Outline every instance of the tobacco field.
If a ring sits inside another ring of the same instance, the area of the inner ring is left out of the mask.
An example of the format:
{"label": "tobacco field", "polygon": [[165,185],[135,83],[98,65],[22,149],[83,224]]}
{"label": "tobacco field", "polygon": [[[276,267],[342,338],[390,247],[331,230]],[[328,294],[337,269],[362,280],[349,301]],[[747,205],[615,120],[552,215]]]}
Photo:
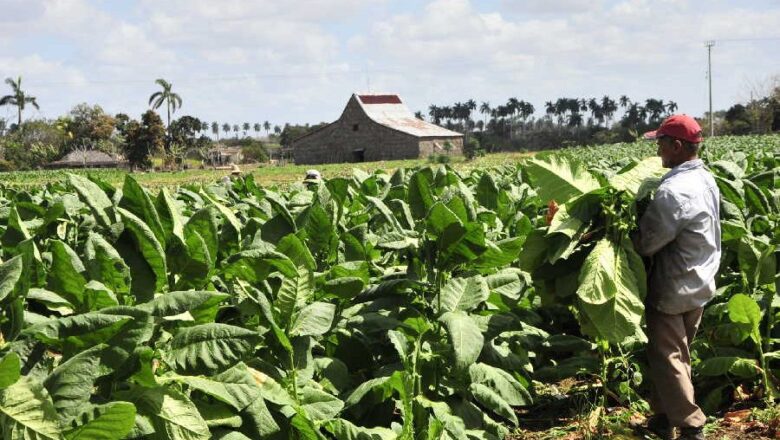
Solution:
{"label": "tobacco field", "polygon": [[[643,325],[646,274],[643,261],[633,250],[630,235],[664,172],[651,143],[558,150],[498,166],[457,170],[443,164],[369,173],[361,171],[312,184],[295,183],[281,190],[258,186],[251,176],[223,184],[195,184],[149,191],[128,175],[121,187],[77,175],[30,190],[0,188],[0,439],[172,439],[176,440],[309,439],[507,439],[544,417],[573,418],[584,406],[597,417],[618,406],[646,413],[648,392]],[[723,254],[716,298],[708,306],[692,350],[696,395],[708,415],[728,408],[738,400],[769,406],[780,396],[780,303],[777,272],[780,235],[780,136],[746,136],[708,139],[702,155],[720,186]]]}

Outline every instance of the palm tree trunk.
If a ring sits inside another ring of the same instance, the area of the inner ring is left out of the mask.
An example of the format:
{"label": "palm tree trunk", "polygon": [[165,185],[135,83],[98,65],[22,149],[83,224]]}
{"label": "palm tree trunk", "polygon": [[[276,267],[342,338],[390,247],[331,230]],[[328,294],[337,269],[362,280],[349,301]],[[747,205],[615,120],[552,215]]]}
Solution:
{"label": "palm tree trunk", "polygon": [[22,117],[22,108],[20,104],[18,107],[18,121],[17,130],[21,129]]}

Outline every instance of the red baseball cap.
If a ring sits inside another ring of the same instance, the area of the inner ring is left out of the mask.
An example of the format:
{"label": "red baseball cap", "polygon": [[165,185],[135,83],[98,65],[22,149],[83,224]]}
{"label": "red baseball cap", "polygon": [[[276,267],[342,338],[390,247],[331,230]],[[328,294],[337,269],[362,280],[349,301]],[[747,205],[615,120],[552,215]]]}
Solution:
{"label": "red baseball cap", "polygon": [[702,130],[699,124],[694,118],[684,114],[672,115],[662,122],[658,129],[654,131],[649,131],[644,134],[644,139],[655,139],[664,135],[694,143],[699,143],[703,141]]}

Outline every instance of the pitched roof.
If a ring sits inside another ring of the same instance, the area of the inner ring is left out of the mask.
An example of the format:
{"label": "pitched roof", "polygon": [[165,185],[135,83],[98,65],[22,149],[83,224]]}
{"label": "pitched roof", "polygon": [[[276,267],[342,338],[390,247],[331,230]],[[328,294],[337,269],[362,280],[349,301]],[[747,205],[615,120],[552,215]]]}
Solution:
{"label": "pitched roof", "polygon": [[85,163],[88,164],[95,164],[118,163],[117,159],[106,153],[96,150],[88,150],[86,151],[72,151],[59,160],[51,163],[60,165],[67,164],[72,164],[81,165]]}
{"label": "pitched roof", "polygon": [[397,94],[353,94],[353,98],[357,101],[369,118],[380,124],[399,131],[419,137],[458,137],[462,134],[416,118]]}

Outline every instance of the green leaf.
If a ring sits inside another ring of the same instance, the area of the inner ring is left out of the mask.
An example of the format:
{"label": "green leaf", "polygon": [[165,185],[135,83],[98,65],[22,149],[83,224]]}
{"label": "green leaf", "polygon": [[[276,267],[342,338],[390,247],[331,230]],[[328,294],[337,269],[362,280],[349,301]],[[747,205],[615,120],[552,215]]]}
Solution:
{"label": "green leaf", "polygon": [[84,302],[83,292],[86,281],[84,275],[86,271],[84,265],[76,252],[69,246],[63,242],[58,240],[51,240],[51,246],[52,262],[48,277],[48,288],[53,291],[62,295],[72,304],[78,307],[83,306]]}
{"label": "green leaf", "polygon": [[101,354],[106,347],[105,345],[99,345],[82,352],[69,359],[54,369],[45,380],[44,384],[51,396],[59,416],[65,421],[77,415],[90,400],[96,380],[100,377],[108,374],[112,371],[102,363]]}
{"label": "green leaf", "polygon": [[491,389],[501,397],[504,401],[513,406],[521,406],[531,404],[532,400],[530,395],[520,382],[515,379],[511,374],[501,369],[482,363],[474,363],[468,369],[471,382],[484,385]]}
{"label": "green leaf", "polygon": [[591,336],[599,337],[614,343],[622,343],[626,338],[636,337],[645,338],[640,324],[644,310],[643,301],[637,275],[635,274],[625,250],[615,245],[607,239],[601,239],[586,258],[580,272],[578,294],[580,306],[596,334]]}
{"label": "green leaf", "polygon": [[32,237],[20,216],[15,206],[11,206],[8,216],[7,225],[0,240],[5,248],[11,248]]}
{"label": "green leaf", "polygon": [[25,377],[18,381],[13,385],[0,391],[0,437],[4,440],[32,440],[61,439],[56,412],[48,393],[42,385],[33,379]]}
{"label": "green leaf", "polygon": [[311,272],[305,268],[299,267],[296,271],[295,276],[288,276],[283,279],[276,298],[275,305],[279,311],[279,324],[288,328],[292,324],[295,313],[303,307],[314,294],[313,285],[313,277]]}
{"label": "green leaf", "polygon": [[184,219],[181,214],[175,200],[171,195],[167,188],[162,188],[158,194],[155,203],[157,212],[166,237],[166,241],[170,241],[175,237],[181,241],[185,241],[184,226]]}
{"label": "green leaf", "polygon": [[336,397],[316,388],[306,387],[301,390],[299,399],[302,407],[313,421],[320,422],[330,420],[336,416],[340,412],[344,405],[342,401]]}
{"label": "green leaf", "polygon": [[216,261],[219,248],[219,241],[218,222],[214,207],[207,207],[194,213],[187,222],[185,226],[185,235],[188,236],[195,232],[201,237],[208,250],[208,254],[212,261]]}
{"label": "green leaf", "polygon": [[122,440],[132,429],[135,423],[136,409],[132,403],[117,401],[101,405],[95,405],[78,415],[72,423],[70,428],[66,429],[64,435],[66,440]]}
{"label": "green leaf", "polygon": [[405,335],[399,331],[395,330],[388,330],[387,334],[388,338],[395,349],[401,361],[406,364],[409,360],[410,353],[409,352],[408,342]]}
{"label": "green leaf", "polygon": [[13,293],[23,271],[23,263],[22,256],[17,256],[6,261],[0,265],[0,302]]}
{"label": "green leaf", "polygon": [[235,364],[249,354],[257,341],[258,336],[256,332],[239,327],[217,323],[210,323],[191,327],[180,328],[176,335],[172,338],[169,350],[163,354],[165,361],[178,371],[211,373],[223,370]]}
{"label": "green leaf", "polygon": [[50,320],[46,322],[29,327],[24,331],[33,335],[44,343],[57,347],[61,347],[67,354],[85,349],[107,341],[119,332],[134,318],[130,316],[120,315],[113,315],[102,312],[92,312]]}
{"label": "green leaf", "polygon": [[392,429],[381,427],[369,428],[358,426],[344,419],[337,418],[324,424],[326,430],[332,434],[338,440],[395,440],[398,436]]}
{"label": "green leaf", "polygon": [[488,286],[484,278],[479,275],[468,278],[462,278],[456,277],[450,278],[442,288],[439,297],[441,307],[438,313],[450,312],[458,310],[467,311],[474,310],[488,298],[489,294]]}
{"label": "green leaf", "polygon": [[545,160],[531,159],[526,164],[526,170],[534,184],[534,188],[543,202],[554,200],[559,204],[563,204],[573,197],[598,189],[600,185],[597,179],[591,175],[588,171],[580,162],[561,157],[552,156]]}
{"label": "green leaf", "polygon": [[480,404],[513,423],[516,427],[518,424],[518,420],[513,410],[507,401],[504,400],[497,392],[485,385],[478,383],[473,383],[469,386],[469,390],[474,397]]}
{"label": "green leaf", "polygon": [[730,320],[735,323],[744,324],[750,328],[749,334],[756,344],[761,343],[760,325],[762,317],[762,313],[760,308],[756,301],[744,294],[739,293],[731,297],[727,304],[728,311]]}
{"label": "green leaf", "polygon": [[276,246],[276,250],[288,256],[293,263],[297,266],[301,266],[311,271],[316,270],[316,263],[311,253],[304,243],[294,234],[288,234],[279,241]]}
{"label": "green leaf", "polygon": [[171,382],[173,381],[184,384],[231,406],[237,411],[241,411],[261,396],[261,391],[245,364],[240,363],[231,368],[211,377],[170,375],[159,379],[163,383]]}
{"label": "green leaf", "polygon": [[295,277],[297,273],[296,267],[288,257],[281,253],[264,249],[250,249],[231,255],[225,262],[225,266],[222,271],[226,280],[239,279],[250,283],[254,283],[264,281],[271,272],[278,271],[286,277]]}
{"label": "green leaf", "polygon": [[430,168],[424,168],[411,175],[408,185],[408,202],[413,216],[417,219],[422,219],[426,218],[429,209],[434,203],[434,197],[431,188],[433,177]]}
{"label": "green leaf", "polygon": [[187,396],[180,392],[168,387],[160,387],[151,389],[145,389],[143,394],[134,399],[138,413],[150,418],[156,432],[155,438],[174,440],[209,440],[211,436],[208,426],[198,411],[197,408]]}
{"label": "green leaf", "polygon": [[144,188],[140,186],[134,178],[130,174],[126,174],[122,191],[122,197],[119,203],[120,207],[125,209],[133,214],[144,222],[154,234],[158,242],[162,244],[166,244],[166,237],[160,217],[151,198]]}
{"label": "green leaf", "polygon": [[[201,191],[201,195],[212,205],[218,210],[224,221],[223,225],[228,228],[223,227],[222,236],[230,235],[234,234],[236,243],[241,243],[241,222],[230,209],[218,202],[212,197],[203,191]],[[232,231],[228,235],[228,230]]]}
{"label": "green leaf", "polygon": [[14,352],[10,352],[0,359],[0,390],[8,387],[14,384],[20,378],[21,362],[19,356]]}
{"label": "green leaf", "polygon": [[750,378],[756,376],[761,372],[755,360],[751,359],[743,358],[732,356],[727,356],[723,357],[714,357],[706,359],[697,365],[698,373],[704,376],[720,376],[730,374],[742,378]]}
{"label": "green leaf", "polygon": [[113,222],[107,210],[113,206],[113,204],[107,195],[98,185],[86,178],[73,174],[68,174],[68,181],[78,194],[80,200],[88,206],[100,225],[106,228],[110,227]]}
{"label": "green leaf", "polygon": [[188,313],[192,319],[197,323],[213,322],[217,313],[219,303],[230,297],[228,295],[216,292],[204,291],[176,291],[160,295],[151,301],[140,305],[138,307],[157,317],[173,317],[183,314]]}
{"label": "green leaf", "polygon": [[99,281],[118,295],[122,296],[128,294],[130,291],[131,280],[130,269],[114,247],[98,234],[91,231],[85,245],[86,267],[88,273],[91,279]]}
{"label": "green leaf", "polygon": [[331,327],[334,317],[336,309],[335,304],[320,302],[316,302],[307,305],[301,309],[290,329],[290,336],[320,336],[327,332]]}
{"label": "green leaf", "polygon": [[646,181],[651,180],[655,181],[656,186],[660,183],[660,179],[667,171],[662,165],[660,157],[654,156],[642,160],[629,169],[622,172],[616,175],[610,179],[609,184],[615,189],[628,192],[632,197],[636,197],[640,188]]}
{"label": "green leaf", "polygon": [[450,342],[452,346],[455,363],[454,365],[457,370],[464,371],[472,364],[476,361],[482,349],[484,342],[484,338],[475,322],[465,313],[461,311],[445,312],[438,320],[444,323],[447,330]]}
{"label": "green leaf", "polygon": [[141,253],[155,276],[155,290],[162,293],[167,287],[167,269],[165,253],[162,246],[155,236],[151,229],[141,220],[137,216],[122,208],[116,208],[121,216],[126,229],[130,231],[134,239],[138,249]]}

